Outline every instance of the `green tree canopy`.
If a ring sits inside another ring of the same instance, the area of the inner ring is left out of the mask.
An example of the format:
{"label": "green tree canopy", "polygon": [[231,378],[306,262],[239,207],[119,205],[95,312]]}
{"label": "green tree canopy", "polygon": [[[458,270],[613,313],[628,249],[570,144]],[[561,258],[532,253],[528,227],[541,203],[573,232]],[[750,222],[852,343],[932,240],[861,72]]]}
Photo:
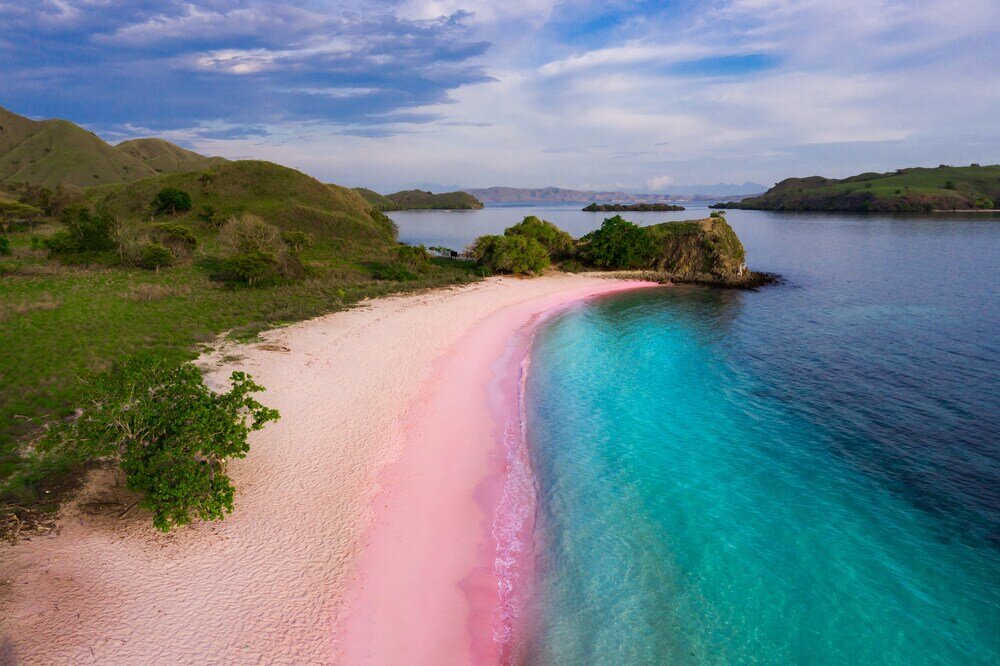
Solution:
{"label": "green tree canopy", "polygon": [[472,247],[471,252],[481,265],[493,272],[520,274],[537,274],[545,270],[550,264],[549,253],[543,245],[533,238],[521,235],[500,236],[488,234],[477,239]]}
{"label": "green tree canopy", "polygon": [[168,187],[160,190],[154,198],[153,203],[154,210],[158,213],[166,213],[175,214],[188,211],[192,209],[192,203],[190,195],[186,191],[176,188]]}
{"label": "green tree canopy", "polygon": [[617,215],[604,220],[600,228],[580,239],[586,243],[585,254],[589,261],[599,267],[611,269],[632,269],[649,267],[655,254],[655,246],[648,232],[643,228]]}
{"label": "green tree canopy", "polygon": [[527,216],[519,223],[506,229],[504,233],[507,237],[517,235],[532,238],[542,244],[547,250],[550,256],[554,258],[561,258],[570,256],[573,251],[573,239],[570,234],[562,230],[552,223],[534,216]]}

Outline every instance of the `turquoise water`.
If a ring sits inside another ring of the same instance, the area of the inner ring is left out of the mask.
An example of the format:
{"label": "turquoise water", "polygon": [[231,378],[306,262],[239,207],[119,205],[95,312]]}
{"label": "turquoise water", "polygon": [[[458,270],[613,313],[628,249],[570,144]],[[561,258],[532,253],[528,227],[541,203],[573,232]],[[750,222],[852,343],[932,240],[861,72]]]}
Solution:
{"label": "turquoise water", "polygon": [[[809,664],[1000,664],[1000,221],[731,212],[753,268],[783,273],[786,283],[753,293],[678,286],[611,296],[575,307],[544,325],[536,338],[527,389],[528,433],[540,496],[536,548],[539,579],[534,608],[535,630],[522,635],[521,660],[534,664],[792,663]],[[456,226],[447,216],[399,219],[406,240],[460,241],[466,235],[501,229],[530,211],[495,209]],[[568,210],[535,211],[579,232],[601,220]]]}

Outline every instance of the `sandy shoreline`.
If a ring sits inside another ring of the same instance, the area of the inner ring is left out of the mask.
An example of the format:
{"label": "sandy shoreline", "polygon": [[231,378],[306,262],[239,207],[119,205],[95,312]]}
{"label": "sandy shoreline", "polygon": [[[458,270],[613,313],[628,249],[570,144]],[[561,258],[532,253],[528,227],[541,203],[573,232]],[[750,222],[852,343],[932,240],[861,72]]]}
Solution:
{"label": "sandy shoreline", "polygon": [[[359,307],[264,334],[264,344],[224,346],[202,360],[212,383],[222,383],[234,368],[245,369],[268,389],[261,401],[282,411],[282,420],[252,438],[250,456],[229,466],[237,488],[236,511],[223,522],[202,524],[167,535],[156,534],[145,516],[91,515],[80,506],[105,494],[108,474],[96,477],[79,503],[65,508],[58,532],[0,550],[0,663],[35,664],[317,663],[358,662],[361,657],[339,634],[365,639],[372,624],[350,620],[357,609],[391,590],[401,591],[393,607],[413,610],[414,570],[394,565],[398,587],[368,587],[364,573],[385,565],[376,542],[389,536],[411,539],[415,556],[448,553],[433,587],[445,590],[426,611],[455,622],[478,622],[469,603],[490,581],[490,570],[464,581],[456,597],[450,576],[466,573],[481,560],[484,506],[497,501],[498,488],[476,487],[506,463],[497,457],[488,404],[482,395],[509,336],[539,312],[588,295],[621,289],[626,285],[595,277],[559,274],[533,280],[493,279],[460,288],[376,300]],[[472,655],[472,642],[460,633],[447,644],[426,642],[424,655]],[[386,663],[410,636],[404,629],[367,663]],[[448,519],[428,521],[439,529],[413,530],[441,506],[447,507]],[[448,451],[463,451],[438,473],[435,463]],[[367,544],[357,577],[352,574],[361,542]],[[459,535],[460,546],[441,549],[441,540]],[[458,501],[468,493],[480,502]],[[353,612],[343,613],[349,595]]]}

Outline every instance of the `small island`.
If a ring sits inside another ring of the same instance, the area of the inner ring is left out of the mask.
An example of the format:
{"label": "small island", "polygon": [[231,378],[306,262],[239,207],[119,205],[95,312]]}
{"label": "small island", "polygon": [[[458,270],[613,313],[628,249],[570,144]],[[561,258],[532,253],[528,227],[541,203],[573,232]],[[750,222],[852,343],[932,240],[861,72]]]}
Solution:
{"label": "small island", "polygon": [[886,173],[866,173],[843,179],[829,179],[818,176],[784,179],[762,195],[735,201],[716,203],[711,208],[730,209],[788,211],[871,212],[883,213],[989,211],[1000,207],[1000,165],[972,165],[963,167],[941,165],[935,168],[908,168]]}
{"label": "small island", "polygon": [[586,212],[673,212],[686,210],[683,206],[666,203],[604,204],[599,204],[595,202],[581,209]]}
{"label": "small island", "polygon": [[382,211],[425,210],[476,210],[484,208],[484,204],[475,197],[465,192],[460,191],[441,193],[434,193],[417,189],[397,192],[389,195],[383,195],[367,188],[355,188],[355,191],[377,210]]}

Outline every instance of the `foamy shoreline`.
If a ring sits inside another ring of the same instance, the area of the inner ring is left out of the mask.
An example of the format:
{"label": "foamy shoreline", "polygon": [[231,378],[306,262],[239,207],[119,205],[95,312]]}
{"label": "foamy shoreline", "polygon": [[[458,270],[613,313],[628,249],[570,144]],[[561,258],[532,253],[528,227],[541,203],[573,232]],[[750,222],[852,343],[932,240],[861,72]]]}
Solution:
{"label": "foamy shoreline", "polygon": [[[268,389],[261,401],[282,411],[282,420],[253,437],[250,456],[229,466],[237,488],[236,511],[222,523],[205,523],[167,535],[155,534],[145,516],[89,515],[79,506],[106,493],[107,475],[95,477],[80,502],[65,508],[59,531],[0,551],[0,660],[4,663],[307,663],[356,662],[340,639],[354,617],[362,638],[371,626],[381,626],[383,603],[368,620],[356,612],[365,602],[345,608],[345,596],[360,588],[374,594],[365,574],[387,564],[397,578],[390,607],[407,619],[396,636],[380,635],[379,646],[401,645],[412,627],[444,619],[450,629],[427,643],[424,655],[466,655],[490,661],[473,640],[482,610],[497,598],[493,569],[479,567],[493,521],[484,522],[485,507],[496,506],[502,486],[490,487],[507,460],[498,460],[486,388],[506,340],[533,317],[558,305],[630,285],[591,276],[558,274],[532,280],[495,278],[466,287],[379,299],[351,309],[263,334],[264,344],[226,345],[202,359],[212,383],[221,384],[234,368],[245,369]],[[406,605],[414,580],[442,592],[430,606]],[[399,534],[415,539],[416,549],[378,549],[380,534]],[[403,560],[420,561],[423,552],[435,573],[413,577]],[[399,655],[387,648],[368,663]],[[397,552],[399,560],[379,559],[382,552]],[[456,621],[467,631],[450,631]],[[435,514],[443,505],[447,519]],[[394,533],[386,522],[402,527]]]}

